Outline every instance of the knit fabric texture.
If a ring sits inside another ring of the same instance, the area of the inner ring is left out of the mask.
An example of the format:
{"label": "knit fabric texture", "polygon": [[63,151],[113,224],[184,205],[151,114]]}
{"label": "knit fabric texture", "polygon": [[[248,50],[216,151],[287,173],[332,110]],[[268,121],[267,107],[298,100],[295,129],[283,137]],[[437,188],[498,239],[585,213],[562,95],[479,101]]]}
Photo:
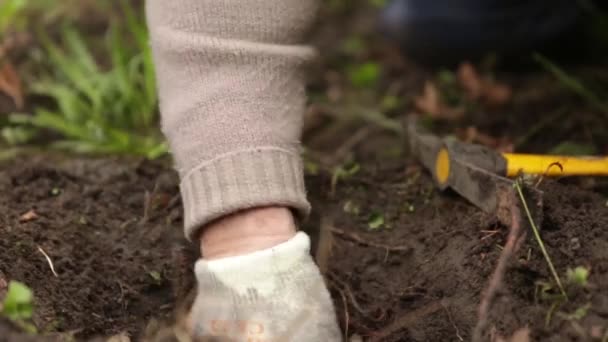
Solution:
{"label": "knit fabric texture", "polygon": [[196,236],[197,229],[215,219],[239,210],[263,206],[276,205],[292,207],[301,216],[306,216],[310,207],[306,199],[300,150],[300,139],[305,99],[304,77],[307,65],[315,58],[315,49],[301,44],[314,19],[318,3],[314,0],[147,0],[147,16],[157,73],[160,103],[162,129],[168,140],[181,181],[186,236],[191,239]]}

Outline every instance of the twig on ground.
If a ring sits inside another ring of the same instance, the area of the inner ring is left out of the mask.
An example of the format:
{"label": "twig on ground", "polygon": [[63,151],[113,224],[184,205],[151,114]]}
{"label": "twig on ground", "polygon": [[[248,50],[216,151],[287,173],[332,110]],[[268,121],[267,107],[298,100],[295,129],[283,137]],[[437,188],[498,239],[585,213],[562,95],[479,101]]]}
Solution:
{"label": "twig on ground", "polygon": [[382,341],[387,337],[401,330],[410,326],[417,321],[441,309],[443,305],[441,300],[437,300],[426,305],[422,307],[409,312],[402,316],[396,319],[395,321],[379,331],[375,332],[371,338],[367,341],[373,342]]}
{"label": "twig on ground", "polygon": [[340,289],[347,293],[349,298],[352,305],[357,311],[363,315],[368,315],[370,312],[370,310],[364,309],[360,306],[354,295],[347,284],[341,280],[336,276],[332,275],[330,275],[330,277],[331,281],[338,285],[336,288]]}
{"label": "twig on ground", "polygon": [[148,222],[150,215],[153,202],[155,196],[156,196],[158,189],[158,182],[155,182],[152,192],[150,192],[146,190],[144,194],[144,209],[142,218],[140,222],[143,224]]}
{"label": "twig on ground", "polygon": [[45,251],[39,246],[37,246],[38,249],[40,253],[44,254],[43,255],[46,259],[54,276],[58,278],[58,274],[55,272],[54,265],[51,259]]}
{"label": "twig on ground", "polygon": [[315,260],[318,266],[320,271],[324,276],[327,272],[333,246],[333,235],[331,231],[332,224],[331,219],[332,218],[324,217],[321,220],[318,242],[316,249],[315,256]]}
{"label": "twig on ground", "polygon": [[485,234],[480,240],[482,241],[491,237],[495,235],[500,231],[498,230],[481,230],[482,233],[486,233]]}
{"label": "twig on ground", "polygon": [[370,247],[384,249],[387,253],[393,251],[410,251],[412,247],[402,245],[392,246],[377,243],[365,240],[355,233],[348,233],[341,229],[334,227],[330,227],[331,232],[343,238],[348,239],[362,245]]}
{"label": "twig on ground", "polygon": [[460,335],[459,330],[457,326],[454,321],[450,311],[447,305],[446,305],[442,302],[441,304],[446,312],[448,317],[449,322],[451,323],[455,330],[456,335],[457,337],[460,341],[464,341],[464,339]]}
{"label": "twig on ground", "polygon": [[401,124],[398,120],[386,116],[381,112],[358,106],[347,106],[343,109],[339,110],[333,106],[326,105],[320,107],[323,113],[338,120],[346,120],[354,118],[374,125],[385,130],[390,131],[399,135],[403,134],[404,130]]}
{"label": "twig on ground", "polygon": [[487,288],[482,296],[480,303],[478,316],[478,321],[473,331],[472,342],[479,342],[483,341],[482,335],[487,325],[489,313],[497,293],[503,282],[503,278],[509,261],[520,245],[525,236],[525,232],[521,228],[521,214],[517,205],[515,196],[512,189],[507,189],[501,196],[505,196],[503,203],[510,212],[511,221],[509,233],[507,237],[507,241],[500,255],[495,269],[489,280]]}
{"label": "twig on ground", "polygon": [[347,341],[348,339],[349,320],[348,303],[345,295],[343,290],[336,286],[335,287],[336,289],[340,295],[344,306],[344,341]]}

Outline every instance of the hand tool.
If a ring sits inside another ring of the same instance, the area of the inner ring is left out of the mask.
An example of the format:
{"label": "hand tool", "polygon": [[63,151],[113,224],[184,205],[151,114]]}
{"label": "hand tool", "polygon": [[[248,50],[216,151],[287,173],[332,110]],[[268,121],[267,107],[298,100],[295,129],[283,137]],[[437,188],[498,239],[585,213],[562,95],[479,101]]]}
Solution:
{"label": "hand tool", "polygon": [[[429,170],[440,189],[451,188],[475,205],[488,213],[496,213],[500,206],[500,192],[507,191],[515,186],[515,182],[507,177],[513,177],[523,174],[550,176],[596,175],[608,176],[608,157],[581,157],[504,153],[500,153],[484,146],[466,143],[451,139],[442,139],[436,136],[425,132],[417,126],[415,119],[408,119],[406,130],[410,149],[414,156]],[[537,189],[528,187],[526,192],[531,196],[532,202],[536,202],[536,211],[542,212],[542,192]]]}

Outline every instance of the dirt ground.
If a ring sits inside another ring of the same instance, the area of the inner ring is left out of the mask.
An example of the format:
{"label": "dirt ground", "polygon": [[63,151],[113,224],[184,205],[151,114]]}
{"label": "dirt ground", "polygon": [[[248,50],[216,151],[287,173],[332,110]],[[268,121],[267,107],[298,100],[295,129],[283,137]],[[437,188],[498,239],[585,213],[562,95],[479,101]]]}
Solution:
{"label": "dirt ground", "polygon": [[[176,177],[166,163],[113,159],[63,159],[59,157],[39,156],[20,159],[0,166],[1,193],[0,284],[14,278],[31,286],[35,294],[35,323],[42,331],[68,333],[79,339],[124,333],[140,337],[150,320],[169,321],[178,302],[183,301],[192,284],[188,273],[192,254],[186,252],[181,236],[181,216]],[[332,218],[331,256],[327,263],[326,274],[345,333],[387,341],[467,341],[476,322],[480,295],[494,267],[506,234],[506,228],[491,224],[492,220],[455,195],[436,192],[430,179],[409,161],[388,166],[379,164],[364,165],[362,173],[337,185],[336,194],[329,195],[331,177],[325,173],[307,178],[315,213],[305,228],[314,230],[322,216]],[[545,327],[545,318],[551,304],[535,298],[536,281],[550,281],[550,274],[535,241],[529,238],[509,267],[499,301],[492,311],[491,326],[503,335],[525,326],[530,326],[536,341],[591,341],[591,334],[605,334],[608,323],[608,255],[604,246],[608,238],[608,209],[605,196],[561,182],[545,182],[543,188],[546,194],[543,237],[557,269],[562,273],[569,267],[585,266],[591,269],[588,287],[574,292],[569,302],[557,309],[549,325]],[[378,231],[369,231],[369,213],[383,213],[385,223]],[[591,303],[585,318],[570,321],[562,316]],[[54,264],[55,276],[40,249],[46,252]],[[27,221],[23,215],[32,209],[37,216]],[[0,321],[0,336],[5,336],[7,328]],[[21,336],[6,341],[22,341]]]}
{"label": "dirt ground", "polygon": [[[345,337],[374,341],[470,341],[478,319],[479,304],[505,243],[508,229],[452,192],[439,192],[426,172],[408,154],[398,133],[378,120],[349,115],[378,107],[378,95],[388,93],[404,101],[387,111],[387,117],[399,123],[403,116],[417,110],[415,100],[429,80],[453,93],[452,85],[443,85],[437,70],[411,63],[395,53],[395,48],[375,38],[369,13],[342,12],[323,16],[314,41],[326,54],[310,81],[311,103],[305,119],[306,178],[314,215],[302,225],[319,245],[318,258],[334,300]],[[195,249],[183,239],[178,180],[169,160],[147,161],[131,158],[87,158],[45,153],[29,153],[0,162],[0,299],[5,294],[7,281],[18,280],[32,288],[35,296],[34,322],[43,337],[28,336],[8,321],[0,319],[0,342],[73,340],[86,341],[124,334],[133,340],[170,341],[162,328],[181,318],[192,296]],[[557,292],[555,285],[541,294],[541,284],[553,282],[549,269],[531,231],[508,265],[503,284],[488,319],[487,340],[497,341],[522,328],[530,328],[532,341],[608,341],[608,180],[588,177],[545,180],[539,186],[544,192],[544,215],[540,232],[559,275],[565,280],[567,269],[581,266],[591,270],[586,286],[565,285],[570,299],[563,304],[549,297]],[[559,85],[555,79],[528,66],[478,69],[510,87],[514,94],[501,106],[468,101],[464,114],[456,119],[434,118],[432,131],[471,138],[471,127],[477,132],[476,141],[497,148],[509,147],[528,152],[545,152],[565,141],[592,147],[598,154],[608,154],[606,116]],[[384,68],[373,94],[347,86],[345,63],[359,63],[372,59]],[[354,34],[364,38],[368,45],[362,52],[346,54],[338,45]],[[573,65],[575,74],[608,79],[605,65]],[[332,184],[335,166],[357,164],[359,171]],[[319,101],[320,93],[331,100]]]}

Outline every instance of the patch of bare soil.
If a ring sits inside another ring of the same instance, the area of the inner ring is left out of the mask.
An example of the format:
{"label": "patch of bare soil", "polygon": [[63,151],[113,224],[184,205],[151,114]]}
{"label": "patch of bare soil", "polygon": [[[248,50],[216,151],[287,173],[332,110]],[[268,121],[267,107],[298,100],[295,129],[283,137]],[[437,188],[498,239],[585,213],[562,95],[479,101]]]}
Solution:
{"label": "patch of bare soil", "polygon": [[[126,332],[137,340],[151,320],[166,321],[171,319],[176,303],[182,303],[193,283],[190,274],[194,256],[183,252],[180,205],[175,175],[166,164],[112,159],[92,160],[66,160],[45,156],[4,163],[0,168],[0,273],[5,281],[18,280],[30,286],[35,294],[36,307],[34,323],[50,337],[69,332],[80,340]],[[317,229],[321,217],[328,218],[331,240],[323,246],[331,245],[326,275],[344,333],[378,341],[469,341],[476,322],[480,296],[494,269],[508,230],[454,194],[437,192],[429,178],[410,164],[377,165],[371,162],[362,165],[361,173],[339,183],[335,195],[329,196],[330,178],[328,174],[307,177],[309,191],[316,213],[304,228]],[[510,263],[497,301],[491,310],[488,334],[505,336],[522,327],[531,327],[533,341],[598,341],[608,333],[608,254],[605,247],[608,236],[608,208],[602,195],[558,182],[544,182],[545,213],[542,236],[559,274],[564,275],[568,267],[584,266],[591,269],[588,286],[569,289],[570,301],[553,309],[549,324],[545,320],[554,302],[538,297],[537,282],[551,282],[549,270],[531,233]],[[0,341],[26,341],[16,328],[0,320]],[[53,262],[56,277],[39,248],[45,251]],[[587,307],[585,316],[575,319],[571,314]],[[36,213],[35,218],[24,216],[30,210]]]}

